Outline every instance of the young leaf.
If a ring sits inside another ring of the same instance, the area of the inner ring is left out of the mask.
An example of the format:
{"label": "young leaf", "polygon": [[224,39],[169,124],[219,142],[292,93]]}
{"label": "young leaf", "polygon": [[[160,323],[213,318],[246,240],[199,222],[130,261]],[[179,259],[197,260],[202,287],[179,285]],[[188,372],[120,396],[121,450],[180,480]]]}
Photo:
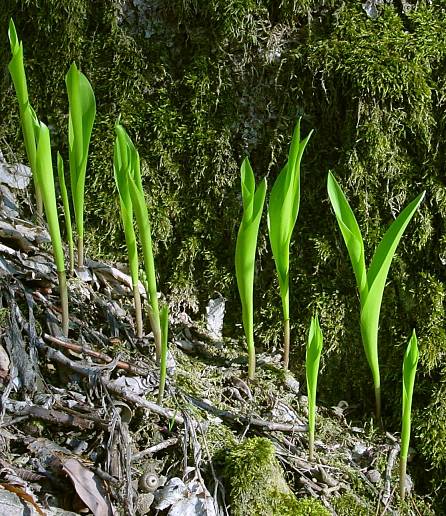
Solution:
{"label": "young leaf", "polygon": [[36,195],[37,214],[40,218],[43,213],[42,198],[38,182],[36,167],[36,146],[34,130],[34,121],[35,115],[32,108],[28,110],[29,102],[26,77],[23,59],[23,46],[21,41],[19,41],[13,20],[11,19],[9,23],[9,28],[8,32],[12,54],[12,58],[8,66],[14,85],[18,102],[22,128],[26,151],[32,172]]}
{"label": "young leaf", "polygon": [[63,204],[64,210],[64,216],[67,236],[69,247],[70,269],[70,274],[73,274],[74,270],[74,246],[72,228],[71,219],[71,215],[68,196],[65,179],[64,171],[64,167],[63,160],[59,152],[57,152],[57,166],[59,182]]}
{"label": "young leaf", "polygon": [[419,355],[417,339],[414,329],[405,354],[403,364],[403,387],[402,410],[402,424],[401,439],[400,462],[400,493],[402,499],[405,495],[406,471],[411,429],[411,412],[413,392],[416,372]]}
{"label": "young leaf", "polygon": [[[53,249],[53,253],[59,280],[59,284],[62,309],[62,322],[64,335],[68,336],[68,327],[69,323],[68,314],[68,299],[64,258],[56,201],[49,131],[46,125],[38,121],[34,113],[30,112],[28,115],[35,120],[34,126],[36,145],[36,170],[41,188],[44,207]],[[26,110],[31,110],[29,103]]]}
{"label": "young leaf", "polygon": [[306,372],[308,399],[309,423],[309,460],[313,461],[314,447],[315,424],[316,406],[316,402],[317,384],[319,369],[320,358],[322,349],[323,338],[317,314],[315,317],[312,317],[310,327],[306,352]]}
{"label": "young leaf", "polygon": [[83,268],[84,207],[84,192],[88,153],[91,134],[96,112],[96,104],[93,90],[88,80],[77,68],[73,62],[65,78],[69,101],[69,155],[71,187],[78,239],[78,266]]}
{"label": "young leaf", "polygon": [[138,338],[142,338],[143,332],[141,300],[139,290],[139,268],[137,246],[136,238],[133,223],[133,209],[129,186],[129,177],[132,169],[135,165],[136,161],[135,155],[136,151],[130,139],[122,126],[118,122],[115,126],[116,137],[114,149],[114,162],[113,167],[115,180],[119,194],[121,213],[128,255],[129,264],[136,315],[136,333]]}
{"label": "young leaf", "polygon": [[345,242],[351,261],[359,291],[364,295],[367,291],[367,282],[363,239],[358,224],[345,196],[339,185],[331,172],[329,172],[327,186],[329,197]]}
{"label": "young leaf", "polygon": [[312,131],[301,142],[300,137],[300,118],[295,127],[287,162],[280,173],[274,184],[271,192],[268,210],[268,224],[269,236],[278,276],[280,293],[282,301],[284,326],[284,368],[288,369],[290,343],[289,338],[289,249],[292,235],[298,214],[300,202],[300,165],[303,153],[311,135]]}
{"label": "young leaf", "polygon": [[376,410],[377,419],[380,420],[381,414],[381,398],[378,347],[378,336],[379,318],[383,293],[387,277],[393,257],[401,237],[424,197],[424,192],[410,203],[390,226],[376,250],[368,271],[365,269],[363,240],[357,222],[345,196],[333,175],[329,173],[327,186],[330,199],[350,257],[355,275],[360,296],[361,312],[360,320],[361,324],[361,333],[365,354],[372,373],[375,388]]}
{"label": "young leaf", "polygon": [[241,184],[243,205],[244,211],[237,238],[235,258],[235,264],[237,283],[242,306],[242,316],[248,351],[248,375],[250,379],[254,379],[255,369],[255,355],[253,321],[253,285],[258,231],[266,193],[266,178],[261,182],[256,191],[254,174],[248,159],[246,157],[241,166]]}

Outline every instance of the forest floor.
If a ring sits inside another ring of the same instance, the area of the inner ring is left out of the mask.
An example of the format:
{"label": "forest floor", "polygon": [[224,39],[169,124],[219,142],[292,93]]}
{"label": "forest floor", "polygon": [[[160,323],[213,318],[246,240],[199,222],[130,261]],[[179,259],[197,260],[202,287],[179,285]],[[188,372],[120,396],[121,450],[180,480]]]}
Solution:
{"label": "forest floor", "polygon": [[246,372],[247,355],[242,343],[218,335],[223,304],[213,303],[207,317],[195,322],[183,311],[170,307],[168,377],[164,400],[158,404],[159,368],[154,359],[153,337],[147,326],[145,338],[135,338],[130,280],[123,267],[87,259],[85,268],[69,279],[70,326],[69,339],[62,336],[56,269],[52,260],[50,238],[43,224],[32,223],[26,191],[29,180],[27,168],[7,166],[0,153],[1,178],[0,207],[0,514],[108,514],[231,515],[360,515],[432,514],[428,501],[415,494],[408,477],[409,495],[402,505],[398,495],[399,438],[374,427],[371,421],[361,424],[350,419],[351,409],[344,400],[334,407],[318,407],[314,462],[308,460],[306,390],[292,374],[282,372],[279,355],[258,354],[256,380],[248,383]]}

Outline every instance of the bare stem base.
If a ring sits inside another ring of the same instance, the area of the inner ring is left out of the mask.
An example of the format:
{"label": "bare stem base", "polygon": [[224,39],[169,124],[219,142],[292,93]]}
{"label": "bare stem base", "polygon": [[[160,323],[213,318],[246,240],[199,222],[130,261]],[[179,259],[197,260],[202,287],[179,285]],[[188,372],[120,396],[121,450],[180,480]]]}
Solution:
{"label": "bare stem base", "polygon": [[290,344],[290,323],[289,319],[285,319],[283,323],[284,329],[284,358],[283,356],[284,368],[286,370],[288,370],[289,366]]}
{"label": "bare stem base", "polygon": [[314,458],[314,436],[311,431],[309,434],[309,462],[313,462]]}
{"label": "bare stem base", "polygon": [[381,427],[384,425],[382,425],[381,414],[381,391],[380,386],[375,386],[375,400],[376,420]]}
{"label": "bare stem base", "polygon": [[68,294],[67,285],[66,274],[65,270],[61,271],[58,271],[59,289],[60,298],[61,302],[62,314],[62,330],[65,337],[68,337],[69,327],[69,321],[68,298]]}
{"label": "bare stem base", "polygon": [[399,483],[400,491],[400,496],[401,500],[404,500],[405,496],[406,476],[406,471],[407,461],[402,456],[400,459],[400,479]]}
{"label": "bare stem base", "polygon": [[83,238],[79,237],[78,238],[78,259],[77,264],[79,269],[82,269],[84,266],[84,245]]}

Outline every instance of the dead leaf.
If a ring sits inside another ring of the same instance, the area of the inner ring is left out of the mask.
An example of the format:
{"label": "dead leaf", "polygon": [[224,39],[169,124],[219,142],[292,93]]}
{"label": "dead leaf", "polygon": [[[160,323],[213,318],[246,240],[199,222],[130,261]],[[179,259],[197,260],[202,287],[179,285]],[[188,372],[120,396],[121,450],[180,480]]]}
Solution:
{"label": "dead leaf", "polygon": [[107,496],[99,478],[91,471],[82,465],[78,460],[71,458],[64,462],[63,469],[68,475],[72,481],[78,495],[93,513],[96,516],[113,516],[113,508],[108,500]]}

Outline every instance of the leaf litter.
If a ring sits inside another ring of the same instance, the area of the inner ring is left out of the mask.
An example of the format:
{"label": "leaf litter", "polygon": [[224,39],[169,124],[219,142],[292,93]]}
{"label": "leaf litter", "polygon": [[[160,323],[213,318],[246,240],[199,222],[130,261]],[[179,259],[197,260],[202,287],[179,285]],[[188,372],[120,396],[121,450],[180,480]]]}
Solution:
{"label": "leaf litter", "polygon": [[[131,277],[116,265],[86,259],[85,267],[69,279],[70,313],[70,338],[63,338],[57,284],[57,274],[49,249],[49,240],[46,228],[25,219],[26,200],[17,201],[17,188],[25,188],[28,177],[23,167],[9,167],[0,154],[2,168],[0,198],[0,504],[9,507],[5,514],[66,514],[125,515],[165,514],[172,516],[218,516],[231,514],[229,485],[220,463],[221,451],[252,435],[269,438],[292,490],[298,497],[309,496],[319,499],[326,508],[336,515],[336,500],[349,493],[362,508],[376,514],[397,514],[395,493],[398,440],[389,434],[377,436],[372,430],[347,421],[350,408],[344,401],[336,407],[319,407],[315,446],[317,462],[308,462],[307,419],[307,400],[299,388],[304,378],[282,373],[278,357],[259,354],[257,381],[249,384],[246,374],[246,353],[241,343],[222,337],[224,298],[209,301],[206,320],[196,322],[173,310],[166,396],[162,405],[156,403],[159,381],[158,367],[155,362],[153,335],[146,329],[144,338],[138,340],[133,327]],[[21,176],[14,181],[13,170],[18,170]]]}

